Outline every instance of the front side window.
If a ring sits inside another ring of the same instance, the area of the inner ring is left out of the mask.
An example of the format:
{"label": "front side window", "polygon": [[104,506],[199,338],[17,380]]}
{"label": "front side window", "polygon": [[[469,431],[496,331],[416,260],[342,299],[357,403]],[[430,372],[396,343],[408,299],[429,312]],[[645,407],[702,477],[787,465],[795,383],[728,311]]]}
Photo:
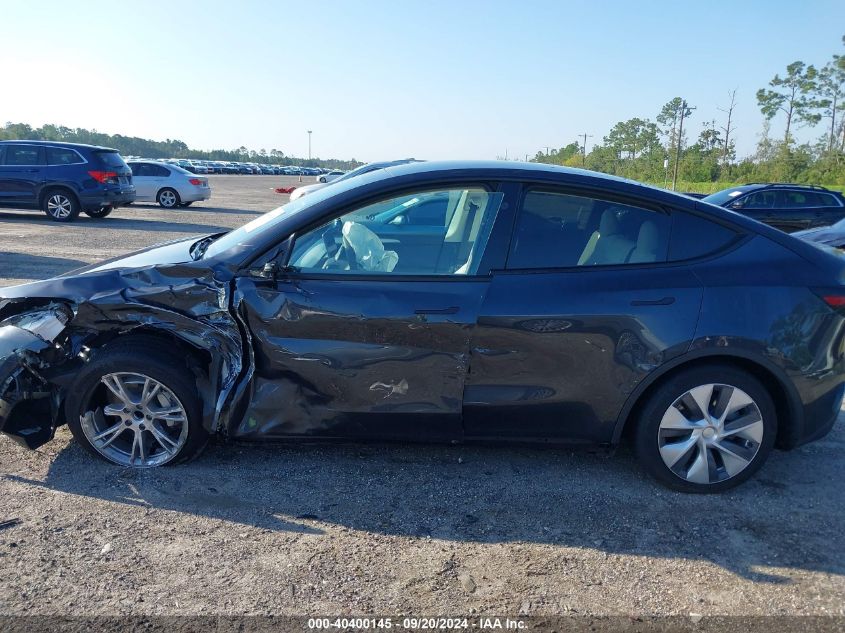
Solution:
{"label": "front side window", "polygon": [[17,145],[9,145],[6,149],[6,156],[4,164],[11,166],[34,166],[40,164],[39,155],[39,149],[37,146]]}
{"label": "front side window", "polygon": [[525,197],[517,222],[507,265],[508,269],[534,269],[666,262],[671,221],[668,215],[616,202],[553,192],[530,191]]}
{"label": "front side window", "polygon": [[411,193],[373,203],[353,211],[297,236],[288,264],[302,273],[335,273],[409,275],[474,275],[478,273],[479,265],[503,197],[502,193],[493,193],[481,188],[458,188]]}
{"label": "front side window", "polygon": [[776,204],[777,192],[772,190],[768,190],[750,194],[738,200],[736,204],[731,206],[731,208],[744,209],[770,209],[774,208]]}

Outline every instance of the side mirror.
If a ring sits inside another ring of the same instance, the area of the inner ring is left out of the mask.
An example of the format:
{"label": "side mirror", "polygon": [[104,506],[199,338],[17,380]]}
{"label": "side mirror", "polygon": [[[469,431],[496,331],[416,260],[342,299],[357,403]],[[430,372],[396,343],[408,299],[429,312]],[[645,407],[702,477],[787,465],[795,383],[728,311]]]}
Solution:
{"label": "side mirror", "polygon": [[729,207],[727,208],[738,210],[738,209],[742,209],[745,205],[740,201],[736,201],[727,206]]}
{"label": "side mirror", "polygon": [[270,261],[265,263],[263,267],[259,269],[251,269],[250,272],[251,276],[263,279],[275,279],[279,271],[279,267],[277,261]]}

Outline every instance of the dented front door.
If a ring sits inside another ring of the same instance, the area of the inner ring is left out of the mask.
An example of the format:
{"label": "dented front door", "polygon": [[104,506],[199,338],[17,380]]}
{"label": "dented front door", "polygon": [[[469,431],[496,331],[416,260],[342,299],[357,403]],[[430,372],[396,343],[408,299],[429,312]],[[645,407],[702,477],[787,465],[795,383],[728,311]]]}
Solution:
{"label": "dented front door", "polygon": [[255,354],[255,373],[247,412],[233,434],[240,437],[286,437],[295,436],[456,440],[462,437],[461,412],[470,338],[488,282],[457,278],[427,279],[376,279],[293,276],[274,281],[243,277],[237,283],[236,301],[249,329]]}

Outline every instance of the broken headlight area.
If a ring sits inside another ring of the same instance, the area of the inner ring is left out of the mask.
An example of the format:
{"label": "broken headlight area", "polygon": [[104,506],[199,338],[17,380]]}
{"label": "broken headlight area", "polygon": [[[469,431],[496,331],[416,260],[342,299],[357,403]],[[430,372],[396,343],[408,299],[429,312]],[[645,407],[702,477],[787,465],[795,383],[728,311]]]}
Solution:
{"label": "broken headlight area", "polygon": [[0,322],[0,430],[19,443],[29,448],[37,448],[51,439],[60,418],[60,398],[58,392],[49,382],[47,377],[54,364],[60,364],[68,360],[68,354],[61,342],[62,335],[73,316],[71,309],[61,303],[19,313]]}

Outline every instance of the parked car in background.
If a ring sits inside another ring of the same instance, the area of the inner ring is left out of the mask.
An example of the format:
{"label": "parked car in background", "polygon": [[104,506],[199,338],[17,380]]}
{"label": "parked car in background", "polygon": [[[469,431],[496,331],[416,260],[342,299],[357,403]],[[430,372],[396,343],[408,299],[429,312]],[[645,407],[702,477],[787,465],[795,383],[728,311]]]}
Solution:
{"label": "parked car in background", "polygon": [[344,181],[354,177],[391,166],[417,162],[422,162],[412,158],[391,161],[368,163],[348,172],[329,183],[317,183],[296,188],[291,195],[290,200],[293,201],[332,184]]}
{"label": "parked car in background", "polygon": [[337,170],[333,171],[330,171],[317,177],[317,183],[329,183],[334,181],[343,176],[345,172]]}
{"label": "parked car in background", "polygon": [[792,236],[817,245],[837,250],[841,254],[845,254],[845,218],[832,225],[813,228],[792,233]]}
{"label": "parked car in background", "polygon": [[178,166],[155,161],[130,161],[128,165],[132,171],[136,192],[136,200],[141,201],[154,201],[164,208],[187,207],[194,202],[208,200],[211,196],[211,189],[207,178],[196,175]]}
{"label": "parked car in background", "polygon": [[[58,425],[66,423],[82,448],[121,467],[150,467],[191,460],[214,434],[254,441],[355,439],[560,444],[610,449],[628,437],[644,470],[668,487],[687,492],[724,492],[753,476],[775,448],[790,449],[826,436],[839,416],[845,378],[845,260],[740,215],[677,194],[602,175],[547,165],[493,161],[404,164],[353,177],[264,215],[239,229],[171,242],[55,278],[0,290],[0,430],[31,449],[50,441]],[[812,453],[792,459],[793,467],[813,471]]]}
{"label": "parked car in background", "polygon": [[99,218],[108,216],[113,209],[134,202],[136,194],[131,172],[117,150],[89,145],[55,142],[22,140],[18,141],[0,141],[0,207],[30,208],[41,209],[52,220],[62,222],[72,221],[82,212],[92,217]]}
{"label": "parked car in background", "polygon": [[813,227],[832,225],[845,217],[845,199],[841,193],[817,186],[776,183],[750,183],[742,186],[728,188],[704,197],[703,201],[727,208],[770,225],[786,232],[792,232]]}

